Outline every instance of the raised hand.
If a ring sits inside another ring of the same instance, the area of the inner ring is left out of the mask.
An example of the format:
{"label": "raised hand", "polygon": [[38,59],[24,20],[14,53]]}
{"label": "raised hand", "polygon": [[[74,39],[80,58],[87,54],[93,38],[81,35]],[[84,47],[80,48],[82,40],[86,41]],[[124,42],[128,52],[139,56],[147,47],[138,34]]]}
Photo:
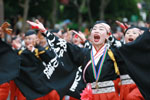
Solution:
{"label": "raised hand", "polygon": [[116,22],[123,30],[124,32],[127,28],[128,27],[119,21],[116,21]]}
{"label": "raised hand", "polygon": [[38,22],[40,21],[36,19],[36,21],[34,22],[28,20],[27,23],[30,24],[32,29],[39,29],[40,31],[45,33],[47,31],[44,26],[41,22]]}
{"label": "raised hand", "polygon": [[35,48],[33,44],[29,44],[27,47],[27,49],[31,51],[32,53],[35,49]]}
{"label": "raised hand", "polygon": [[81,32],[79,32],[81,31],[77,32],[74,30],[70,30],[73,32],[78,35],[82,42],[85,42],[86,40],[85,35]]}
{"label": "raised hand", "polygon": [[126,23],[125,24],[126,29],[127,28],[131,27],[132,26]]}
{"label": "raised hand", "polygon": [[[11,35],[12,31],[13,30],[9,28],[10,24],[8,22],[4,22],[1,27],[1,29],[3,32],[4,33],[6,33],[10,35]],[[3,33],[2,32],[0,32],[1,35]]]}

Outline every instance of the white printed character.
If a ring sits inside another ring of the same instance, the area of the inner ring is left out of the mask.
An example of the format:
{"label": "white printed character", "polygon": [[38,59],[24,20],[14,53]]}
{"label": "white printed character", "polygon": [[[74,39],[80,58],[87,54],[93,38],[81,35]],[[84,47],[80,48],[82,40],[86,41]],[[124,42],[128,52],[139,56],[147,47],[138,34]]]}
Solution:
{"label": "white printed character", "polygon": [[78,85],[80,80],[81,80],[81,74],[80,74],[82,71],[81,67],[79,67],[77,72],[76,73],[75,82],[74,80],[72,87],[71,85],[70,91],[75,92],[76,89]]}
{"label": "white printed character", "polygon": [[59,63],[57,60],[57,56],[54,56],[56,57],[51,60],[50,61],[46,66],[44,62],[45,68],[43,72],[47,77],[49,80],[57,67],[58,67]]}

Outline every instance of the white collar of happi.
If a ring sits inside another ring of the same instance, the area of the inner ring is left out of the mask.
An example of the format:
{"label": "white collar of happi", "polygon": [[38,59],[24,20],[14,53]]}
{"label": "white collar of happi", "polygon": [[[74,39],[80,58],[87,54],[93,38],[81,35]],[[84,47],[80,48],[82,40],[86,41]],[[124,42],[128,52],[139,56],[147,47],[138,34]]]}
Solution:
{"label": "white collar of happi", "polygon": [[93,56],[94,56],[95,65],[97,65],[98,62],[103,54],[104,50],[106,46],[107,45],[103,45],[99,50],[95,50],[97,49],[93,46],[92,47]]}

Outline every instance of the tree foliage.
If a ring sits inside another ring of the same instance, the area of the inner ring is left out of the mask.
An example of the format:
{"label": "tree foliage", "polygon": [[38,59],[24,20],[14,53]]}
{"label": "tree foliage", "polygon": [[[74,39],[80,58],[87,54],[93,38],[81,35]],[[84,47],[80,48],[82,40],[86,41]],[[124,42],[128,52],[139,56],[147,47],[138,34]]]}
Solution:
{"label": "tree foliage", "polygon": [[[66,19],[70,19],[71,21],[78,22],[78,14],[80,13],[82,17],[82,21],[93,22],[89,20],[91,20],[91,17],[94,21],[99,19],[100,15],[99,7],[101,4],[100,0],[86,0],[84,5],[82,1],[84,1],[84,0],[69,0],[69,4],[63,4],[59,1],[61,0],[57,0],[56,9],[57,7],[56,16],[53,16],[52,14],[54,7],[53,5],[54,1],[55,0],[30,0],[28,16],[29,18],[34,17],[39,15],[43,17],[45,19],[51,21],[50,19],[52,19],[52,16],[56,18],[56,22],[58,22]],[[132,15],[139,15],[139,11],[137,7],[137,4],[138,0],[110,0],[110,1],[105,10],[105,14],[104,18],[107,19],[114,19],[118,18],[127,17],[129,20],[131,16]],[[18,14],[23,14],[23,9],[20,4],[22,2],[24,2],[24,0],[15,0],[15,3],[14,0],[4,0],[5,13],[5,17],[8,18],[12,17],[10,16],[15,16]],[[74,1],[77,1],[78,6],[76,5],[75,5]],[[88,7],[88,3],[89,1],[89,5]],[[89,15],[90,13],[90,17]]]}
{"label": "tree foliage", "polygon": [[122,1],[118,0],[111,0],[111,1],[107,8],[106,9],[106,17],[109,18],[109,17],[113,19],[115,18],[126,17],[129,19],[130,19],[131,15],[134,15],[132,14],[140,16],[139,15],[139,11],[137,7],[137,3],[136,0],[120,0]]}

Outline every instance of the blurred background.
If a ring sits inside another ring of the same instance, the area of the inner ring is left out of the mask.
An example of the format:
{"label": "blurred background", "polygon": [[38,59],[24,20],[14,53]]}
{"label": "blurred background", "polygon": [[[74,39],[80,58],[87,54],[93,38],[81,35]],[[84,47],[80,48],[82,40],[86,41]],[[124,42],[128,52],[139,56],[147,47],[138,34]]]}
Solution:
{"label": "blurred background", "polygon": [[[80,31],[85,34],[86,38],[90,40],[90,30],[94,23],[98,20],[104,20],[110,25],[112,30],[112,34],[119,40],[123,40],[124,42],[124,35],[121,28],[115,23],[116,19],[124,23],[126,23],[130,25],[135,25],[141,27],[145,27],[150,28],[150,0],[0,0],[0,26],[6,21],[10,23],[13,30],[13,31],[12,35],[8,35],[6,33],[2,38],[2,40],[12,45],[12,48],[18,50],[22,49],[21,50],[25,49],[25,44],[24,40],[25,40],[24,34],[30,27],[26,22],[27,20],[34,21],[36,20],[34,19],[39,19],[40,23],[41,21],[47,29],[52,32],[57,36],[61,38],[64,38],[68,42],[73,43],[81,47],[83,47],[83,46],[82,42],[79,37],[68,31],[74,29],[72,30]],[[40,32],[36,31],[38,34],[39,32],[38,37],[37,44],[43,47],[47,47],[47,42],[45,38],[42,36]],[[8,100],[10,100],[10,97],[8,97]],[[69,99],[64,99],[67,100]]]}
{"label": "blurred background", "polygon": [[122,22],[124,22],[136,25],[143,27],[148,23],[150,22],[150,0],[0,0],[0,25],[5,21],[9,22],[11,25],[12,30],[13,28],[13,34],[17,34],[16,35],[25,33],[29,27],[26,22],[26,20],[29,20],[34,21],[35,19],[39,19],[45,26],[48,29],[53,29],[64,30],[67,28],[71,29],[80,30],[83,32],[89,31],[90,28],[96,20],[104,20],[109,24],[110,24],[112,28],[112,32],[119,31],[120,29],[116,27],[115,21],[118,20]]}

